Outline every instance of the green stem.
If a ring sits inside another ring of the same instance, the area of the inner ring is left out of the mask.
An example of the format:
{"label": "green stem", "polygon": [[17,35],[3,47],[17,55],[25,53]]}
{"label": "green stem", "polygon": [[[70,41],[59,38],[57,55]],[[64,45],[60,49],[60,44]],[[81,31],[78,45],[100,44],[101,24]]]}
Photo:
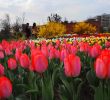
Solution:
{"label": "green stem", "polygon": [[110,80],[108,78],[108,100],[110,100]]}
{"label": "green stem", "polygon": [[104,94],[105,90],[104,87],[105,83],[104,85],[104,79],[102,82],[102,88],[103,96],[103,100],[104,100]]}

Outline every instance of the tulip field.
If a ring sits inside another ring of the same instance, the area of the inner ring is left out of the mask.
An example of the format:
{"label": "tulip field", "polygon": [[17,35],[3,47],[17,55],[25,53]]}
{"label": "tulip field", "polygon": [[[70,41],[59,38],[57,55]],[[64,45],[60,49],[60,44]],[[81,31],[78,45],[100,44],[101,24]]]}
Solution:
{"label": "tulip field", "polygon": [[94,37],[80,38],[76,37],[78,38],[65,38],[42,40],[13,40],[9,41],[3,40],[0,43],[0,100],[110,100],[110,38],[108,37]]}

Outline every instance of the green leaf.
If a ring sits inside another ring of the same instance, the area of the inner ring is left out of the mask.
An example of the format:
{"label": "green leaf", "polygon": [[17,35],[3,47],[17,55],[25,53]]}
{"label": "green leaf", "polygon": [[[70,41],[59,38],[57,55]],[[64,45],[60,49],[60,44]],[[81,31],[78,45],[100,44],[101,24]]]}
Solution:
{"label": "green leaf", "polygon": [[53,100],[54,95],[53,90],[53,86],[51,78],[46,78],[48,77],[44,78],[41,80],[42,86],[42,100]]}
{"label": "green leaf", "polygon": [[93,70],[91,70],[87,72],[86,77],[89,83],[94,86],[96,87],[99,86],[99,80],[96,76]]}
{"label": "green leaf", "polygon": [[67,90],[63,84],[61,87],[60,85],[60,93],[61,91],[60,96],[61,100],[70,100],[71,99]]}
{"label": "green leaf", "polygon": [[27,95],[20,95],[14,98],[16,99],[13,100],[31,100],[25,96]]}
{"label": "green leaf", "polygon": [[34,93],[39,91],[35,89],[31,90],[29,90],[24,93]]}
{"label": "green leaf", "polygon": [[17,87],[28,89],[27,85],[23,84],[16,84]]}

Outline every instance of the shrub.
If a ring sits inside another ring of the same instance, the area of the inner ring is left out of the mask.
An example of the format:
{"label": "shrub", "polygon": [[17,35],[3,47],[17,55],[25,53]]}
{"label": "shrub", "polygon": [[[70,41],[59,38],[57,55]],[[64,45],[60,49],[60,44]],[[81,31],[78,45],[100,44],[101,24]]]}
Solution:
{"label": "shrub", "polygon": [[66,29],[64,25],[60,23],[56,22],[48,22],[47,24],[40,27],[38,34],[39,37],[50,38],[56,37],[57,36],[61,36],[65,33]]}
{"label": "shrub", "polygon": [[96,27],[91,24],[83,22],[78,22],[80,23],[76,23],[73,27],[73,32],[79,34],[80,34],[89,33],[87,34],[94,33],[96,31]]}

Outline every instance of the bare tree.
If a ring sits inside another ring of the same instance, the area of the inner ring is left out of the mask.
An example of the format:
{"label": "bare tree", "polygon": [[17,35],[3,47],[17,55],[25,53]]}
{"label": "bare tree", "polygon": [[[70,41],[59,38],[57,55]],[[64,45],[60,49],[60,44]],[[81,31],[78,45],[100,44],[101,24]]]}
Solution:
{"label": "bare tree", "polygon": [[25,18],[25,11],[22,15],[22,16],[21,20],[22,18],[22,23],[23,25],[26,19]]}
{"label": "bare tree", "polygon": [[5,34],[9,34],[10,32],[11,26],[10,22],[10,18],[9,14],[6,14],[5,17],[5,19],[1,19],[1,25],[2,29]]}
{"label": "bare tree", "polygon": [[21,18],[20,17],[16,17],[15,24],[14,22],[12,29],[13,27],[14,32],[19,32],[22,25],[21,20]]}
{"label": "bare tree", "polygon": [[56,14],[51,14],[51,16],[48,16],[47,20],[50,22],[61,22],[61,18],[62,19],[60,15]]}
{"label": "bare tree", "polygon": [[[24,25],[26,19],[25,18],[25,13],[23,13],[21,17],[16,17],[16,19],[14,23],[12,29],[13,27],[14,32],[19,32],[24,29],[23,28],[22,26]],[[21,29],[21,30],[20,31],[20,29]]]}

